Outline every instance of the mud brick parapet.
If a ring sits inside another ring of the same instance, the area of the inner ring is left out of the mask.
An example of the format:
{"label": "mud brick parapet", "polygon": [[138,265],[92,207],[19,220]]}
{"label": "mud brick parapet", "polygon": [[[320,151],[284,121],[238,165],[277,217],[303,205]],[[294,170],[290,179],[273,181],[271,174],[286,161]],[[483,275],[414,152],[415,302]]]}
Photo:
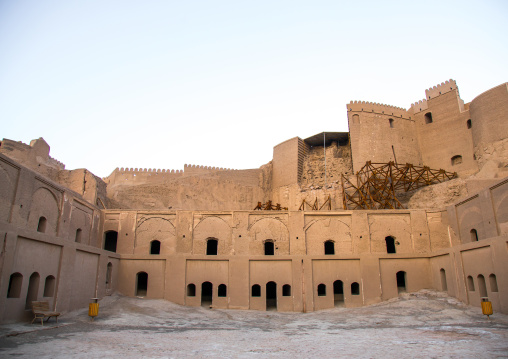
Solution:
{"label": "mud brick parapet", "polygon": [[413,111],[413,113],[418,113],[422,111],[424,111],[428,109],[428,104],[426,99],[422,99],[424,100],[421,100],[412,104],[411,107]]}
{"label": "mud brick parapet", "polygon": [[455,81],[451,79],[447,81],[428,89],[425,91],[426,95],[426,99],[430,99],[454,90],[458,90],[458,88]]}
{"label": "mud brick parapet", "polygon": [[351,101],[347,106],[348,112],[366,112],[380,114],[384,114],[384,115],[408,119],[409,115],[405,109],[398,107],[384,104],[376,103],[365,101]]}
{"label": "mud brick parapet", "polygon": [[182,170],[157,169],[135,168],[116,168],[108,177],[102,178],[105,182],[112,185],[121,183],[125,184],[127,182],[137,183],[144,182],[154,182],[152,183],[162,182],[166,180],[174,179],[182,177],[184,173]]}

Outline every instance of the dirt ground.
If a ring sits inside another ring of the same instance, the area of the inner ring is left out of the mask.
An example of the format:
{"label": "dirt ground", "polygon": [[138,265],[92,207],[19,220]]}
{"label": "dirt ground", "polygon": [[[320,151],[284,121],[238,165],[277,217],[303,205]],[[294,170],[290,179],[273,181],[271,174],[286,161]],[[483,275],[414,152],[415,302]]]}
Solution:
{"label": "dirt ground", "polygon": [[380,358],[489,358],[508,357],[508,316],[495,313],[490,322],[481,313],[481,308],[467,306],[443,293],[424,290],[375,305],[359,308],[338,308],[305,314],[230,310],[184,307],[162,300],[146,300],[115,295],[101,300],[99,317],[91,323],[85,309],[62,315],[57,326],[53,319],[41,329],[40,324],[13,324],[0,326],[0,358],[7,358],[180,358],[184,357],[207,358],[211,357],[230,358],[268,358],[281,357],[304,358],[337,358],[341,357]]}

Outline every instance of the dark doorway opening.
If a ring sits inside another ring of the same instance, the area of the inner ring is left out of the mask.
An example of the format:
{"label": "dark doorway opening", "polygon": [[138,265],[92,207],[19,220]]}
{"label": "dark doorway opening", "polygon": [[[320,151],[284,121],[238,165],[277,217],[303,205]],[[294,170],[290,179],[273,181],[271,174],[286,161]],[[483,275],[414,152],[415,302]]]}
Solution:
{"label": "dark doorway opening", "polygon": [[208,282],[204,282],[202,283],[201,292],[201,305],[205,307],[208,307],[212,305],[213,299],[213,287],[212,283]]}
{"label": "dark doorway opening", "polygon": [[335,280],[333,284],[334,302],[335,306],[340,306],[340,305],[344,304],[344,299],[343,282],[340,280]]}
{"label": "dark doorway opening", "polygon": [[267,255],[274,255],[274,243],[270,241],[266,241],[264,244],[264,254]]}
{"label": "dark doorway opening", "polygon": [[335,254],[334,243],[333,241],[329,240],[324,242],[324,247],[325,255],[333,255]]}
{"label": "dark doorway opening", "polygon": [[109,231],[105,233],[104,245],[104,249],[112,252],[116,252],[117,246],[117,244],[118,232],[114,231]]}
{"label": "dark doorway opening", "polygon": [[400,271],[396,273],[396,278],[398,293],[405,293],[406,291],[406,272],[404,271]]}
{"label": "dark doorway opening", "polygon": [[136,285],[136,296],[143,297],[145,297],[147,294],[148,274],[145,272],[139,272],[138,274],[137,272]]}
{"label": "dark doorway opening", "polygon": [[207,242],[207,247],[206,254],[209,255],[217,255],[218,253],[218,249],[217,251],[218,245],[218,241],[215,239],[208,239]]}
{"label": "dark doorway opening", "polygon": [[395,243],[395,239],[391,236],[390,236],[385,237],[385,238],[387,253],[396,253]]}
{"label": "dark doorway opening", "polygon": [[161,245],[160,241],[156,240],[155,240],[151,242],[150,249],[150,254],[155,255],[161,254],[160,253],[160,249]]}
{"label": "dark doorway opening", "polygon": [[441,287],[442,291],[447,291],[447,286],[446,273],[444,269],[442,267],[440,270],[441,283]]}
{"label": "dark doorway opening", "polygon": [[277,286],[275,282],[271,281],[266,284],[266,309],[269,310],[276,310],[277,308]]}

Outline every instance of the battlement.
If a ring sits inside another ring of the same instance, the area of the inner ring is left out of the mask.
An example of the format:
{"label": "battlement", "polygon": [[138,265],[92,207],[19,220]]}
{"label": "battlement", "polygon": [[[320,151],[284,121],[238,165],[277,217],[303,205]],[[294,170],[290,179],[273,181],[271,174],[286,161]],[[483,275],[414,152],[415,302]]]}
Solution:
{"label": "battlement", "polygon": [[450,79],[450,80],[444,82],[426,90],[425,92],[426,94],[426,99],[429,99],[437,97],[440,95],[447,93],[454,90],[458,90],[458,88],[455,80]]}
{"label": "battlement", "polygon": [[174,173],[178,174],[179,173],[183,173],[183,170],[158,169],[152,168],[154,169],[138,168],[117,168],[113,171],[115,172],[132,173]]}
{"label": "battlement", "polygon": [[403,108],[390,105],[383,104],[366,101],[351,101],[347,106],[348,112],[368,112],[403,118],[409,118],[407,111]]}
{"label": "battlement", "polygon": [[423,99],[410,105],[413,111],[413,113],[418,113],[420,112],[428,109],[428,104],[426,99]]}
{"label": "battlement", "polygon": [[49,157],[48,161],[51,165],[59,167],[62,170],[66,169],[65,168],[65,164],[57,160],[50,156]]}
{"label": "battlement", "polygon": [[192,172],[197,172],[201,173],[205,172],[226,171],[238,171],[234,169],[224,168],[214,167],[208,166],[196,165],[184,164],[184,171],[185,173]]}

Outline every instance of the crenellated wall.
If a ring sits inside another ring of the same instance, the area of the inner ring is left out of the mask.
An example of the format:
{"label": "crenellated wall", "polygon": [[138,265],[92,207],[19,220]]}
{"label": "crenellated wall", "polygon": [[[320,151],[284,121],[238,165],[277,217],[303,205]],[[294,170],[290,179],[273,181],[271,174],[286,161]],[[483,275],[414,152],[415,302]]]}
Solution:
{"label": "crenellated wall", "polygon": [[459,96],[458,88],[454,80],[450,80],[426,90],[426,99],[411,106],[410,114],[414,121],[419,143],[422,162],[426,166],[437,169],[441,168],[451,172],[456,172],[462,177],[470,175],[478,171],[478,167],[473,155],[471,129],[468,128],[467,121],[470,117],[469,112]]}
{"label": "crenellated wall", "polygon": [[419,166],[422,162],[415,128],[415,124],[410,115],[406,110],[397,107],[364,101],[351,101],[347,106],[347,111],[353,163],[353,170],[356,172],[362,168],[368,160],[377,163],[384,163],[392,161],[399,163],[412,163]]}

